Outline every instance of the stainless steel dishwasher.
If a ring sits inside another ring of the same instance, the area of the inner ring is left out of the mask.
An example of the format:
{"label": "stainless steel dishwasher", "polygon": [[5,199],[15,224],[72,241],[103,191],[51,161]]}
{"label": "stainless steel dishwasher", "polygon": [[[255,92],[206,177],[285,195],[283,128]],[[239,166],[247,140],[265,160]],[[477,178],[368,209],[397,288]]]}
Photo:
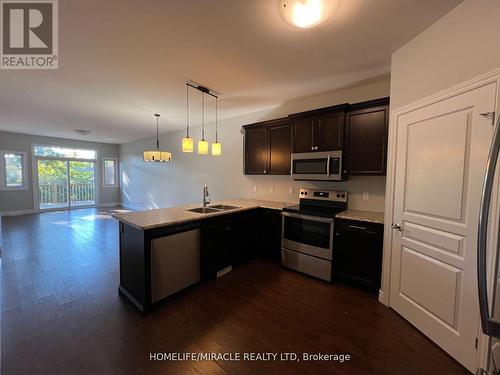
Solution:
{"label": "stainless steel dishwasher", "polygon": [[200,281],[200,269],[201,229],[194,229],[158,238],[151,241],[151,289],[152,304],[166,297],[192,285]]}

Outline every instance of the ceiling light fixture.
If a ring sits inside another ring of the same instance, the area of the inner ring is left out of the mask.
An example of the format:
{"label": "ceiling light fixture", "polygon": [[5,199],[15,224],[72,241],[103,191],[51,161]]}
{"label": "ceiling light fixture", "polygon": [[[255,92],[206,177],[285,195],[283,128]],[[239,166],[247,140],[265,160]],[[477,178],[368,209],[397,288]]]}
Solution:
{"label": "ceiling light fixture", "polygon": [[190,85],[186,84],[186,137],[182,138],[182,151],[185,152],[193,152],[193,140],[189,135],[189,86]]}
{"label": "ceiling light fixture", "polygon": [[74,129],[74,132],[78,134],[83,135],[85,136],[90,134],[90,130],[84,129]]}
{"label": "ceiling light fixture", "polygon": [[310,28],[318,25],[322,23],[336,10],[337,4],[337,0],[280,0],[280,9],[286,21],[291,24],[300,28]]}
{"label": "ceiling light fixture", "polygon": [[218,141],[218,99],[216,96],[216,103],[215,101],[216,109],[216,114],[215,131],[216,129],[215,137],[215,141],[216,142],[212,143],[212,147],[211,152],[213,156],[220,156],[221,154],[221,145]]}
{"label": "ceiling light fixture", "polygon": [[218,96],[219,94],[205,87],[190,81],[186,81],[186,137],[182,138],[182,152],[193,152],[193,140],[189,135],[189,87],[194,88],[202,93],[202,103],[201,107],[202,113],[201,139],[198,143],[198,153],[202,155],[207,155],[209,152],[209,144],[205,139],[205,94],[215,98],[215,126],[216,130],[215,141],[212,145],[212,149],[211,154],[217,156],[221,155],[221,144],[218,140]]}
{"label": "ceiling light fixture", "polygon": [[159,127],[158,123],[160,115],[161,114],[153,114],[156,118],[156,151],[144,151],[143,154],[143,160],[149,162],[170,162],[171,160],[171,153],[169,152],[164,151],[160,151],[159,142]]}
{"label": "ceiling light fixture", "polygon": [[208,143],[205,139],[205,129],[204,116],[205,112],[204,103],[205,103],[204,96],[205,94],[202,90],[202,127],[201,131],[202,137],[200,141],[198,143],[198,153],[204,155],[208,154]]}

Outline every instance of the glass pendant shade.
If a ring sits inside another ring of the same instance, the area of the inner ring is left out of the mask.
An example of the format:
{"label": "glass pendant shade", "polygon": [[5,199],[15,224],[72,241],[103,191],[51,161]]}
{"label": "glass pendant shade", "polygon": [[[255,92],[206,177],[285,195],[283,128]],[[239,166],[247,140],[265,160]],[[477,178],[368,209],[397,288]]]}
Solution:
{"label": "glass pendant shade", "polygon": [[193,139],[190,137],[185,137],[183,138],[182,139],[182,151],[185,152],[193,152],[194,147],[193,143]]}
{"label": "glass pendant shade", "polygon": [[284,19],[289,23],[300,28],[310,28],[320,24],[330,17],[337,7],[337,0],[282,0],[280,8]]}
{"label": "glass pendant shade", "polygon": [[213,142],[211,146],[212,146],[212,150],[211,151],[212,155],[216,156],[220,156],[221,154],[221,143],[217,142]]}
{"label": "glass pendant shade", "polygon": [[208,142],[205,140],[203,139],[198,142],[198,153],[204,155],[208,154]]}
{"label": "glass pendant shade", "polygon": [[143,160],[149,162],[170,162],[172,156],[170,152],[158,151],[144,151],[143,156]]}

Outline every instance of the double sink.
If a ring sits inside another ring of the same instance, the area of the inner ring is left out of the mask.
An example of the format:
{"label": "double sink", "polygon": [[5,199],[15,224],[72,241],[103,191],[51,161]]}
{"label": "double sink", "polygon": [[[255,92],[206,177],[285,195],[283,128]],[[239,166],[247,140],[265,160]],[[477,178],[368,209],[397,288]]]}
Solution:
{"label": "double sink", "polygon": [[228,205],[224,205],[220,204],[222,205],[217,205],[206,207],[200,207],[187,210],[192,212],[205,214],[218,212],[232,210],[237,209],[242,207]]}

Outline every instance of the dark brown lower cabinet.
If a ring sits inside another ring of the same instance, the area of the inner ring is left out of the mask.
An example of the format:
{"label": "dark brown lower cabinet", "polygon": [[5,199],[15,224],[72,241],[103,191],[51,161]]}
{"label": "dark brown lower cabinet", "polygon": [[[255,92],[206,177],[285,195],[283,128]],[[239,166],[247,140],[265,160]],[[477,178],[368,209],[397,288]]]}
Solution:
{"label": "dark brown lower cabinet", "polygon": [[334,281],[349,284],[366,290],[372,292],[376,292],[380,289],[382,262],[383,232],[384,224],[371,223],[341,219],[335,220],[335,234],[333,250],[333,260],[332,264]]}
{"label": "dark brown lower cabinet", "polygon": [[201,246],[201,279],[207,279],[216,276],[217,272],[233,264],[232,258],[232,254],[239,249],[238,243],[239,233],[239,227],[238,223],[232,220],[224,220],[224,221],[206,224],[202,226]]}
{"label": "dark brown lower cabinet", "polygon": [[259,239],[259,253],[261,257],[271,260],[275,262],[280,262],[281,258],[281,245],[282,223],[282,216],[280,210],[266,209],[261,208],[260,219],[259,230],[256,232]]}

